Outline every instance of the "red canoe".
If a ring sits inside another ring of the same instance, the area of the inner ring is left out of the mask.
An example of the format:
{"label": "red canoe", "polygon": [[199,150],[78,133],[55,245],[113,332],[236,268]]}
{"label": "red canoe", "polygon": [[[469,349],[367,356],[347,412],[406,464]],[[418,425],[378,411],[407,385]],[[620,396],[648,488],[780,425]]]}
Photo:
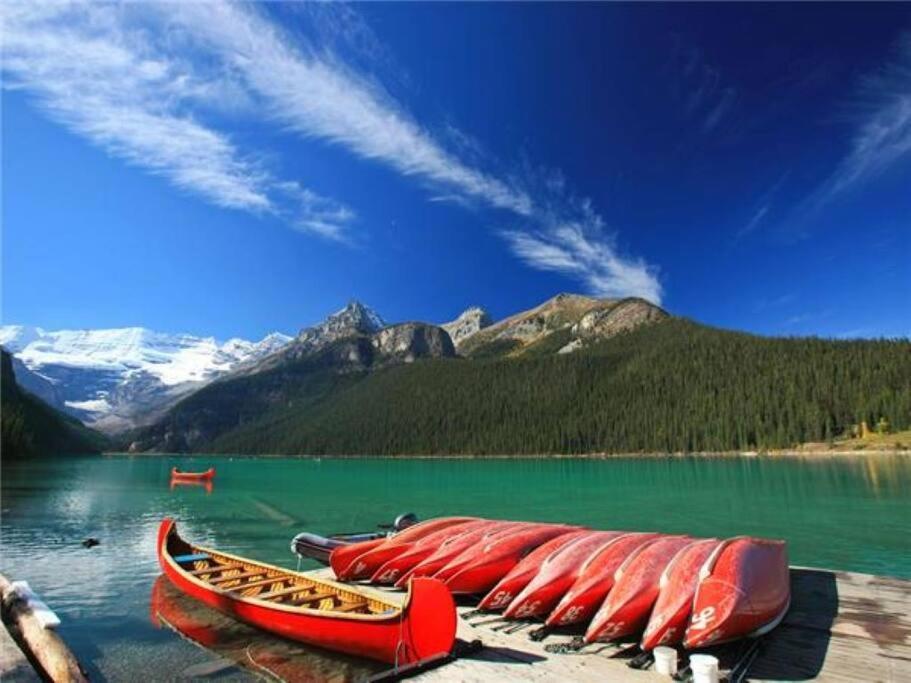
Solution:
{"label": "red canoe", "polygon": [[171,474],[171,478],[176,480],[199,481],[211,481],[215,475],[215,468],[211,467],[207,470],[203,472],[193,472],[179,471],[176,467],[172,467]]}
{"label": "red canoe", "polygon": [[446,579],[446,585],[453,594],[485,594],[530,552],[539,546],[555,537],[578,530],[578,527],[550,524],[535,524],[513,529],[499,535],[485,544],[479,545],[474,553],[463,553],[468,559],[458,564],[458,570]]}
{"label": "red canoe", "polygon": [[436,551],[419,563],[397,581],[396,586],[403,587],[409,578],[420,576],[434,576],[451,561],[467,549],[517,525],[512,522],[492,521],[460,534],[445,541]]}
{"label": "red canoe", "polygon": [[700,569],[708,558],[721,542],[717,539],[697,540],[680,550],[665,570],[659,582],[659,594],[644,632],[640,647],[644,650],[651,650],[660,645],[672,646],[681,642],[691,613]]}
{"label": "red canoe", "polygon": [[[370,577],[379,567],[390,559],[410,549],[415,542],[439,530],[470,521],[474,521],[477,518],[465,517],[443,517],[429,520],[415,524],[392,536],[385,539],[379,544],[366,550],[361,554],[355,557],[347,566],[336,569],[336,565],[342,563],[331,560],[335,552],[330,557],[330,563],[339,579],[346,581],[362,580]],[[351,553],[345,553],[346,558]]]}
{"label": "red canoe", "polygon": [[592,533],[586,530],[579,531],[561,535],[538,547],[521,560],[482,600],[479,604],[478,609],[490,611],[506,608],[513,600],[537,574],[542,564],[552,553],[581,536]]}
{"label": "red canoe", "polygon": [[662,536],[643,546],[626,560],[616,572],[614,585],[588,627],[584,637],[587,643],[605,640],[614,640],[641,633],[647,623],[658,594],[661,575],[679,551],[692,543],[693,538],[677,536]]}
{"label": "red canoe", "polygon": [[659,535],[652,533],[629,533],[616,538],[590,557],[582,567],[579,577],[548,616],[545,622],[547,626],[555,627],[578,623],[588,623],[614,584],[614,575],[617,569],[630,555],[643,545]]}
{"label": "red canoe", "polygon": [[327,581],[187,543],[178,535],[173,521],[165,518],[159,528],[157,549],[160,565],[170,581],[181,591],[234,618],[283,637],[328,649],[399,665],[446,654],[451,651],[455,638],[457,617],[453,600],[446,587],[434,579],[414,579],[402,607],[374,592]]}
{"label": "red canoe", "polygon": [[395,584],[400,578],[414,567],[433,553],[446,541],[471,530],[484,526],[489,523],[485,520],[478,520],[441,529],[415,542],[413,546],[380,566],[370,578],[371,583],[383,585]]}
{"label": "red canoe", "polygon": [[506,618],[529,618],[543,616],[549,614],[570,587],[575,583],[586,561],[596,552],[612,540],[622,535],[622,532],[602,531],[589,532],[553,553],[541,563],[538,573],[503,613]]}
{"label": "red canoe", "polygon": [[719,546],[702,567],[688,627],[684,639],[684,646],[689,649],[765,634],[782,620],[790,605],[790,576],[785,542],[746,537],[738,537],[726,541]]}

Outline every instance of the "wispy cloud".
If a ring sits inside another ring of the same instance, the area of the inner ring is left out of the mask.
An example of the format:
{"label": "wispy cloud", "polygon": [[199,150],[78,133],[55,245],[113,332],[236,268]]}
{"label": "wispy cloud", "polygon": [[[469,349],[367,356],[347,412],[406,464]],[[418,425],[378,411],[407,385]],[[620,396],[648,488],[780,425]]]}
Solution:
{"label": "wispy cloud", "polygon": [[745,237],[755,231],[766,221],[773,204],[773,200],[781,187],[788,178],[790,171],[786,171],[774,184],[762,194],[751,217],[734,235],[735,240]]}
{"label": "wispy cloud", "polygon": [[275,179],[253,155],[243,153],[227,135],[201,122],[191,106],[199,103],[231,100],[238,93],[229,79],[208,73],[200,75],[191,60],[165,50],[142,26],[132,23],[129,8],[91,4],[8,3],[2,4],[4,87],[26,90],[49,116],[113,155],[163,177],[177,187],[193,193],[218,206],[261,214],[274,214],[321,236],[339,240],[354,217],[353,212],[339,203],[298,187],[293,198],[298,207],[284,199],[289,186]]}
{"label": "wispy cloud", "polygon": [[860,83],[853,114],[849,117],[854,125],[848,150],[831,175],[818,189],[810,199],[810,208],[817,209],[844,193],[880,175],[898,163],[911,157],[911,32],[902,35],[896,47],[894,58],[876,72],[867,75]]}
{"label": "wispy cloud", "polygon": [[[183,31],[225,61],[231,70],[241,74],[249,88],[265,103],[272,118],[303,137],[319,139],[342,147],[359,157],[379,162],[430,187],[433,199],[469,203],[473,202],[509,212],[519,219],[520,225],[504,233],[514,252],[531,266],[577,277],[595,293],[609,296],[640,295],[660,302],[661,287],[654,270],[641,261],[621,257],[611,235],[605,232],[602,219],[588,206],[581,212],[575,200],[537,196],[519,181],[487,172],[452,152],[368,74],[354,70],[326,50],[280,28],[263,10],[248,6],[221,3],[216,5],[160,5],[169,27]],[[569,261],[556,269],[553,250],[559,250]]]}
{"label": "wispy cloud", "polygon": [[671,66],[673,88],[682,105],[682,110],[686,116],[697,123],[702,133],[709,134],[716,130],[734,109],[739,99],[738,89],[732,84],[725,81],[720,70],[706,60],[701,50],[684,44],[679,36],[674,36],[676,44],[672,52]]}
{"label": "wispy cloud", "polygon": [[[660,303],[661,287],[654,268],[639,259],[624,257],[591,204],[567,196],[565,182],[542,184],[489,170],[477,143],[449,125],[441,139],[419,121],[369,71],[366,63],[390,59],[365,22],[349,7],[288,10],[311,22],[309,35],[279,25],[274,16],[286,9],[237,3],[3,4],[5,70],[9,86],[28,90],[51,116],[112,154],[159,175],[219,206],[280,216],[298,230],[345,242],[355,213],[343,204],[319,195],[294,180],[277,178],[258,155],[242,150],[234,140],[211,123],[210,110],[230,109],[232,115],[264,118],[293,134],[337,146],[360,158],[377,162],[428,187],[431,198],[500,210],[510,218],[495,218],[495,224],[513,226],[503,235],[515,254],[530,266],[571,275],[602,296],[640,295]],[[564,254],[566,261],[559,269],[545,245]],[[338,53],[359,51],[372,58],[343,60]]]}

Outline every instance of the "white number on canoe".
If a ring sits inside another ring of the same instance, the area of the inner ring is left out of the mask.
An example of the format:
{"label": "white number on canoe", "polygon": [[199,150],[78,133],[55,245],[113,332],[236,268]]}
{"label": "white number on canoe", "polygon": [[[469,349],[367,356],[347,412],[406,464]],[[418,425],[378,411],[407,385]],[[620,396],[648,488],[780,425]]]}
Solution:
{"label": "white number on canoe", "polygon": [[497,608],[503,606],[510,602],[513,597],[510,592],[506,591],[498,591],[494,596],[491,602],[491,608]]}
{"label": "white number on canoe", "polygon": [[567,624],[575,622],[579,617],[583,611],[583,607],[577,605],[569,608],[561,618],[560,621],[561,624]]}
{"label": "white number on canoe", "polygon": [[694,630],[704,630],[714,619],[716,609],[712,606],[707,606],[698,613],[693,615],[691,619],[690,629]]}

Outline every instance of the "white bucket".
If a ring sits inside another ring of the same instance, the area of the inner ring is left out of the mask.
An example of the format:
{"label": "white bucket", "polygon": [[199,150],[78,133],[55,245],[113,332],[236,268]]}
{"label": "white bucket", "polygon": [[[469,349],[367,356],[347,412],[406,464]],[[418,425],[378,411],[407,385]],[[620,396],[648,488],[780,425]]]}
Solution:
{"label": "white bucket", "polygon": [[690,656],[689,661],[693,676],[693,683],[718,683],[719,680],[718,659],[712,655],[695,654]]}
{"label": "white bucket", "polygon": [[665,646],[654,647],[653,653],[655,662],[655,671],[659,674],[669,676],[673,676],[677,671],[677,664],[678,656],[677,651],[673,648]]}

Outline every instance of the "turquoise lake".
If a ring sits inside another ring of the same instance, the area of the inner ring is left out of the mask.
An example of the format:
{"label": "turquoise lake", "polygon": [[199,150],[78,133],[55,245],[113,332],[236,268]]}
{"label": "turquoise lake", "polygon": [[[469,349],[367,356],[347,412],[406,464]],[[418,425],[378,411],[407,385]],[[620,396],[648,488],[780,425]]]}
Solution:
{"label": "turquoise lake", "polygon": [[[2,465],[1,571],[11,579],[26,579],[63,619],[60,631],[95,680],[123,681],[192,679],[249,680],[257,668],[290,668],[316,679],[357,680],[378,667],[264,637],[176,594],[159,576],[154,544],[158,524],[164,516],[175,517],[185,538],[294,569],[298,562],[288,549],[291,536],[305,529],[322,533],[369,530],[405,511],[423,518],[463,514],[499,518],[569,522],[603,529],[650,530],[706,536],[756,535],[787,539],[792,564],[911,578],[911,456],[780,458],[763,457],[607,459],[269,459],[106,456],[50,459]],[[210,493],[200,486],[169,487],[169,469],[174,464],[193,471],[216,465],[217,477]],[[203,625],[202,634],[188,640],[166,626],[175,620]],[[97,537],[101,544],[88,550],[80,544],[87,537]]]}

